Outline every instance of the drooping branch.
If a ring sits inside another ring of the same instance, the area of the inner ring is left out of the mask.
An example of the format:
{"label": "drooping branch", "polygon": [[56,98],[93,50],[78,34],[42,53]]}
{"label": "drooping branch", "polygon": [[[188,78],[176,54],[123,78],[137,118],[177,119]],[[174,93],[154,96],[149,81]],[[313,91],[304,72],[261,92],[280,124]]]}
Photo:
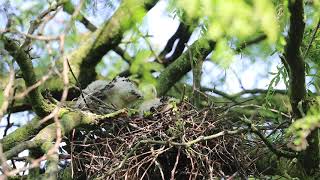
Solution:
{"label": "drooping branch", "polygon": [[247,124],[249,129],[261,139],[271,152],[275,154],[279,157],[281,157],[292,158],[297,157],[298,154],[295,152],[287,151],[279,149],[278,149],[262,134],[258,129],[250,120],[246,119],[243,119],[244,123]]}
{"label": "drooping branch", "polygon": [[[189,40],[191,36],[192,32],[191,27],[181,22],[177,30],[176,31],[168,41],[165,47],[161,53],[160,52],[159,58],[162,59],[164,65],[167,66],[175,60],[182,54],[185,47],[185,45]],[[173,49],[176,41],[178,41],[173,52],[171,56],[167,57],[166,57]]]}

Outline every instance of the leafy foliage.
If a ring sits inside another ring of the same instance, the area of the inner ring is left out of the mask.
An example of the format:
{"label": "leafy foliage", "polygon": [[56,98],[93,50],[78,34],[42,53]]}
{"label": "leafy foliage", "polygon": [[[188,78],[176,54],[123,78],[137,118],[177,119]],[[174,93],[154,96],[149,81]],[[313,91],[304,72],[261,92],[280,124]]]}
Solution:
{"label": "leafy foliage", "polygon": [[313,104],[306,116],[302,118],[295,121],[289,128],[287,132],[288,137],[289,136],[294,136],[292,142],[288,145],[292,148],[298,151],[301,151],[306,149],[308,145],[307,137],[308,137],[313,130],[320,127],[320,98],[318,97],[317,97],[312,104]]}

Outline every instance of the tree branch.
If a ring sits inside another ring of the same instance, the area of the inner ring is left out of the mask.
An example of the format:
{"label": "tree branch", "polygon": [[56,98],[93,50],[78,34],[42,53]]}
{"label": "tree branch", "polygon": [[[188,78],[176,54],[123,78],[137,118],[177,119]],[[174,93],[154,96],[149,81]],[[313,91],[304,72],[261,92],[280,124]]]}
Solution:
{"label": "tree branch", "polygon": [[151,8],[158,0],[140,1],[135,1],[136,3],[132,6],[128,7],[128,4],[132,4],[132,1],[127,0],[122,2],[120,6],[114,14],[111,19],[104,24],[92,34],[90,38],[89,38],[75,51],[70,55],[69,59],[72,64],[80,68],[72,68],[75,69],[80,69],[78,79],[83,87],[82,88],[87,86],[91,82],[96,79],[97,72],[96,74],[95,68],[105,54],[109,51],[117,46],[121,41],[124,32],[131,28],[128,24],[132,23],[132,14],[140,8],[147,7]]}
{"label": "tree branch", "polygon": [[[93,31],[97,30],[97,27],[93,24],[80,12],[76,18],[76,20],[80,21],[86,28],[93,32]],[[75,9],[72,3],[69,0],[67,1],[63,4],[63,10],[69,14],[72,15],[74,13]]]}
{"label": "tree branch", "polygon": [[[306,99],[305,67],[305,63],[301,54],[301,50],[300,49],[302,42],[304,31],[305,24],[304,21],[304,4],[303,0],[289,0],[288,7],[291,15],[290,18],[290,23],[289,30],[287,38],[287,43],[285,47],[284,58],[287,63],[289,68],[289,73],[288,71],[290,82],[289,93],[294,117],[300,118],[306,113],[308,109],[308,105]],[[312,175],[318,170],[320,161],[319,142],[319,128],[314,129],[307,138],[309,145],[306,150],[302,152],[299,158],[299,162],[307,174],[308,175]]]}
{"label": "tree branch", "polygon": [[300,49],[303,37],[304,30],[305,24],[303,19],[304,17],[303,0],[297,0],[293,1],[289,1],[289,10],[291,14],[290,19],[290,23],[289,30],[287,38],[287,42],[284,53],[284,58],[288,65],[289,69],[290,86],[289,93],[291,101],[293,112],[295,117],[300,117],[302,116],[298,107],[298,103],[303,101],[306,95],[305,72],[305,64],[302,58]]}
{"label": "tree branch", "polygon": [[[54,123],[51,124],[39,131],[40,128],[45,126],[39,124],[39,120],[35,119],[31,123],[27,123],[27,125],[19,128],[15,131],[2,139],[1,140],[5,154],[9,159],[14,156],[21,152],[27,148],[33,148],[41,146],[41,148],[44,152],[48,152],[47,142],[51,142],[55,140],[57,136],[56,124]],[[70,111],[62,107],[58,113],[58,117],[61,118],[61,130],[62,136],[80,125],[95,124],[100,121],[112,118],[124,113],[127,113],[125,109],[120,110],[104,115],[98,115],[86,112],[76,111]],[[37,131],[40,132],[31,140],[35,143],[24,143],[24,145],[20,145],[25,141],[32,138],[33,133]],[[30,127],[35,126],[35,129]]]}
{"label": "tree branch", "polygon": [[[185,45],[189,40],[192,34],[191,27],[181,22],[178,28],[174,34],[168,41],[165,47],[161,53],[160,52],[159,58],[164,60],[163,61],[164,65],[167,66],[175,60],[182,54],[185,47]],[[167,56],[172,50],[176,41],[178,41],[178,42],[171,56],[166,58],[166,54]]]}
{"label": "tree branch", "polygon": [[294,152],[286,151],[279,149],[276,148],[256,127],[252,124],[250,120],[243,120],[248,126],[250,130],[260,138],[268,148],[268,149],[279,157],[294,158],[298,156],[298,154]]}
{"label": "tree branch", "polygon": [[[35,74],[31,60],[28,54],[22,49],[17,45],[17,43],[3,35],[2,34],[1,38],[4,43],[5,48],[9,53],[15,60],[19,66],[22,73],[23,78],[27,87],[30,87],[37,83],[36,74]],[[42,117],[48,114],[52,111],[53,107],[47,103],[45,101],[38,88],[36,87],[29,92],[29,99],[35,112],[38,116]]]}
{"label": "tree branch", "polygon": [[249,46],[260,42],[266,39],[268,37],[264,34],[261,35],[253,39],[246,41],[242,43],[241,44],[240,46],[235,49],[236,52],[240,52],[244,49]]}
{"label": "tree branch", "polygon": [[[158,79],[157,92],[159,97],[165,95],[168,90],[179,80],[188,72],[191,70],[191,63],[189,59],[190,59],[188,52],[185,52],[175,61],[168,66],[160,75]],[[196,41],[191,45],[189,50],[187,51],[191,51],[194,59],[205,59],[214,48],[214,47],[216,43],[211,41],[208,42],[205,38],[203,38]]]}

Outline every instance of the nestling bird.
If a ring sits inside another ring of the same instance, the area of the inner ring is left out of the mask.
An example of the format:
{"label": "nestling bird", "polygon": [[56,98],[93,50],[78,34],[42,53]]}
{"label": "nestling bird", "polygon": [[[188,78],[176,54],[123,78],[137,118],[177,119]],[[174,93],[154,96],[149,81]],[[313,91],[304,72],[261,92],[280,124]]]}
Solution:
{"label": "nestling bird", "polygon": [[117,77],[110,82],[102,80],[98,80],[93,82],[86,87],[83,91],[84,99],[81,95],[76,103],[75,107],[84,110],[88,110],[94,113],[99,114],[104,114],[113,112],[116,110],[124,108],[129,108],[139,100],[143,98],[143,96],[134,83],[127,78],[121,77]]}

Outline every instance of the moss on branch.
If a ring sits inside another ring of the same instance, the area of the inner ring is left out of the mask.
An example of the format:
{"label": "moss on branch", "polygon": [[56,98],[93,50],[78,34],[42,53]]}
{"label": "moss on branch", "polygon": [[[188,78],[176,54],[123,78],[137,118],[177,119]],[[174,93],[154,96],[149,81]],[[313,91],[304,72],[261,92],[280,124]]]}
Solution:
{"label": "moss on branch", "polygon": [[210,52],[214,49],[215,43],[215,42],[210,41],[208,42],[205,38],[201,38],[193,43],[189,48],[189,50],[183,53],[180,57],[168,66],[160,75],[158,79],[157,92],[159,96],[162,96],[166,94],[174,84],[182,78],[185,74],[191,70],[191,63],[188,51],[192,51],[191,52],[193,59],[202,59],[202,60],[208,56]]}
{"label": "moss on branch", "polygon": [[[308,110],[308,105],[306,100],[306,96],[305,63],[301,54],[300,50],[303,38],[305,25],[304,18],[304,4],[303,0],[289,0],[288,6],[290,13],[290,21],[289,30],[287,38],[287,43],[285,47],[284,56],[284,63],[288,71],[290,82],[290,87],[289,92],[293,113],[296,118],[301,118]],[[318,170],[320,162],[319,141],[319,130],[317,127],[307,138],[309,145],[305,151],[300,154],[299,161],[303,168],[308,175],[310,175],[314,173]]]}
{"label": "moss on branch", "polygon": [[[38,147],[40,146],[43,151],[46,152],[50,149],[52,142],[56,139],[57,135],[57,131],[55,123],[50,124],[39,131],[39,128],[40,126],[37,119],[34,120],[10,134],[6,137],[0,141],[2,143],[5,154],[8,159],[9,159],[26,149]],[[75,111],[69,111],[63,108],[60,109],[58,117],[60,118],[62,136],[69,132],[73,129],[80,126],[87,125],[91,124],[91,125],[95,124],[100,121],[103,120],[115,117],[118,115],[126,112],[125,110],[121,110],[105,115],[98,115],[87,112]],[[31,138],[35,131],[37,131],[40,133],[37,133],[31,141],[25,141]],[[35,124],[35,128],[31,127]]]}
{"label": "moss on branch", "polygon": [[[36,84],[37,80],[35,72],[32,65],[31,59],[27,53],[22,49],[19,47],[17,43],[3,35],[2,34],[1,39],[4,43],[5,48],[18,64],[22,73],[23,78],[27,87],[29,87],[35,84]],[[32,104],[32,107],[35,112],[38,116],[42,117],[48,114],[53,110],[53,106],[52,106],[45,102],[45,101],[38,88],[35,88],[29,92],[29,100]]]}
{"label": "moss on branch", "polygon": [[96,65],[100,62],[103,56],[109,51],[117,46],[121,41],[124,32],[132,27],[132,24],[135,23],[133,19],[133,15],[142,8],[146,7],[147,9],[151,9],[155,5],[157,1],[155,0],[137,1],[127,0],[122,2],[122,3],[110,20],[105,23],[99,28],[75,51],[69,56],[70,61],[75,67],[72,69],[78,69],[80,70],[78,78],[82,86],[85,87],[91,82],[96,79],[96,73],[95,69]]}
{"label": "moss on branch", "polygon": [[303,101],[306,96],[305,72],[305,64],[303,58],[302,58],[300,49],[303,37],[304,29],[305,25],[304,21],[304,17],[303,0],[296,0],[294,1],[289,1],[289,9],[291,14],[290,19],[290,23],[289,30],[287,38],[287,43],[285,47],[284,57],[289,69],[288,73],[290,77],[290,86],[289,93],[291,101],[293,112],[296,117],[301,117],[300,109],[299,111],[298,106],[298,102]]}
{"label": "moss on branch", "polygon": [[20,127],[13,132],[9,134],[2,139],[0,141],[3,147],[3,150],[6,151],[10,149],[15,146],[21,142],[31,139],[33,135],[34,135],[38,132],[40,127],[39,122],[39,118],[36,117],[26,124],[21,127]]}

